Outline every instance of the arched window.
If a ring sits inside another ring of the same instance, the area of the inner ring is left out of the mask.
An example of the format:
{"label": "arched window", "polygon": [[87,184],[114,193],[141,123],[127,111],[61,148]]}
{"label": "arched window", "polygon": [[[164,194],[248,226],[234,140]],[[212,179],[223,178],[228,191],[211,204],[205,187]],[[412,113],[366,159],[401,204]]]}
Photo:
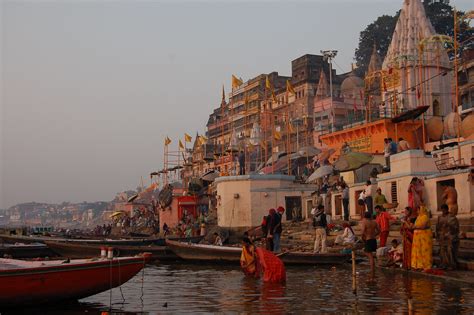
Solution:
{"label": "arched window", "polygon": [[433,116],[441,116],[441,110],[440,105],[438,100],[434,100],[433,103]]}

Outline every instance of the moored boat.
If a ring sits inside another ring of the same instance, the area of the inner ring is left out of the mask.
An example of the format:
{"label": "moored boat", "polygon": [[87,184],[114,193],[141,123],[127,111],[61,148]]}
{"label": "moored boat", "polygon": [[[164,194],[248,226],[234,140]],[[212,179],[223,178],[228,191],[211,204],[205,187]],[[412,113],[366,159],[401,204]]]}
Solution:
{"label": "moored boat", "polygon": [[39,244],[41,243],[36,244],[0,244],[0,257],[4,257],[8,256],[10,258],[26,258],[47,257],[51,257],[56,255],[52,252],[50,248],[44,244]]}
{"label": "moored boat", "polygon": [[[71,242],[62,242],[46,241],[45,243],[53,252],[62,257],[75,258],[88,258],[97,257],[100,253],[101,249],[106,245],[98,244],[91,244]],[[153,260],[167,261],[180,259],[179,257],[172,252],[167,246],[147,245],[117,245],[113,247],[114,256],[132,256],[144,252],[150,253]]]}
{"label": "moored boat", "polygon": [[176,255],[182,259],[192,261],[206,261],[219,263],[220,262],[239,262],[242,250],[241,247],[220,246],[199,244],[192,244],[176,241],[170,240],[166,240],[166,244]]}
{"label": "moored boat", "polygon": [[71,300],[84,298],[116,287],[126,282],[139,272],[150,258],[150,254],[146,253],[135,257],[124,257],[109,259],[89,259],[61,261],[25,261],[10,259],[0,259],[0,309],[29,304],[41,304],[64,300]]}
{"label": "moored boat", "polygon": [[[190,244],[171,240],[167,240],[166,244],[175,254],[184,260],[195,261],[204,261],[217,263],[226,262],[239,263],[242,250],[241,247],[222,246],[195,244]],[[286,252],[278,254],[278,255],[285,264],[294,265],[302,265],[341,264],[346,262],[350,259],[350,255],[335,253],[317,254],[301,252]]]}
{"label": "moored boat", "polygon": [[[166,242],[166,238],[130,238],[112,239],[108,238],[86,239],[60,238],[56,237],[38,236],[12,235],[8,235],[4,234],[0,236],[0,237],[4,242],[11,243],[15,243],[19,242],[24,243],[44,243],[47,241],[60,242],[83,243],[91,244],[114,245],[151,245],[164,246]],[[195,236],[191,237],[182,238],[178,237],[169,237],[168,239],[181,241],[186,242],[197,243],[202,240],[203,236]]]}

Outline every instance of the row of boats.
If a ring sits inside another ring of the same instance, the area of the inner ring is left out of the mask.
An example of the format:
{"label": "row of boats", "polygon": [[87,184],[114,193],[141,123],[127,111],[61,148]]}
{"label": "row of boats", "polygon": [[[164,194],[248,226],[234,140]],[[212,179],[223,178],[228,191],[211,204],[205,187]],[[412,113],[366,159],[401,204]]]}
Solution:
{"label": "row of boats", "polygon": [[[194,261],[216,263],[239,263],[242,250],[239,246],[221,246],[198,244],[202,237],[180,238],[82,239],[69,239],[39,236],[0,235],[4,243],[0,248],[9,248],[9,258],[0,258],[0,309],[28,304],[51,303],[61,300],[81,299],[119,286],[135,276],[148,262],[155,261],[181,262],[186,261]],[[299,265],[340,264],[345,262],[349,259],[348,255],[336,253],[318,254],[299,252],[283,252],[278,255],[285,264]],[[44,255],[54,254],[61,258],[57,260],[36,259],[33,261],[13,259],[37,257],[40,250],[45,250]]]}
{"label": "row of boats", "polygon": [[[73,259],[92,258],[97,256],[101,250],[111,248],[113,251],[114,256],[131,256],[146,252],[150,254],[152,260],[165,261],[200,261],[216,263],[223,262],[228,263],[230,262],[239,263],[242,250],[240,246],[221,246],[202,244],[198,244],[202,239],[202,237],[175,238],[176,237],[160,238],[140,238],[118,239],[67,239],[44,237],[14,236],[0,236],[5,242],[26,243],[30,243],[34,242],[36,247],[43,246],[47,253],[52,252],[61,257],[65,257]],[[350,257],[349,255],[337,253],[316,254],[296,251],[289,251],[278,254],[285,264],[302,265],[335,264],[345,263]]]}

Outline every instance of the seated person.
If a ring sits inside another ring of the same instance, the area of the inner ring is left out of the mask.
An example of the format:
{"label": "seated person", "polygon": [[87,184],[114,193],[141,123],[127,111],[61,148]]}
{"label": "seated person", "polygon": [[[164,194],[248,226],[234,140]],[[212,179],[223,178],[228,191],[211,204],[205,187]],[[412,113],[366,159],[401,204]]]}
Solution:
{"label": "seated person", "polygon": [[213,245],[222,246],[223,246],[223,242],[220,236],[216,231],[213,235],[214,235],[214,241]]}
{"label": "seated person", "polygon": [[342,234],[337,236],[335,242],[335,244],[340,245],[351,245],[355,243],[356,239],[355,233],[354,232],[349,223],[345,222],[343,224],[344,230]]}
{"label": "seated person", "polygon": [[391,243],[392,246],[388,253],[389,259],[387,263],[387,266],[391,266],[396,265],[402,263],[403,259],[403,248],[402,243],[398,242],[398,240],[397,239],[393,239]]}

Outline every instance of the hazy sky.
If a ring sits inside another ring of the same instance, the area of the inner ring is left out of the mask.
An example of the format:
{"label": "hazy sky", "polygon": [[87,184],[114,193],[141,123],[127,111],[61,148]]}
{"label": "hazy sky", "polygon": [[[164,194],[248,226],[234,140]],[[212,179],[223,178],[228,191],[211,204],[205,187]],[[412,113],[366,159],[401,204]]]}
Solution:
{"label": "hazy sky", "polygon": [[[142,175],[148,183],[148,173],[162,167],[163,136],[169,135],[175,141],[185,133],[204,132],[209,113],[220,103],[222,83],[229,92],[231,73],[246,79],[276,70],[283,75],[291,75],[291,60],[305,54],[318,54],[321,49],[337,49],[339,53],[335,60],[338,73],[349,70],[360,31],[382,14],[392,14],[401,8],[403,0],[289,1],[187,1],[0,1],[0,91],[1,95],[0,162],[0,208],[27,201],[51,202],[111,200],[117,192],[136,187]],[[468,10],[470,1],[451,1],[460,9]]]}

